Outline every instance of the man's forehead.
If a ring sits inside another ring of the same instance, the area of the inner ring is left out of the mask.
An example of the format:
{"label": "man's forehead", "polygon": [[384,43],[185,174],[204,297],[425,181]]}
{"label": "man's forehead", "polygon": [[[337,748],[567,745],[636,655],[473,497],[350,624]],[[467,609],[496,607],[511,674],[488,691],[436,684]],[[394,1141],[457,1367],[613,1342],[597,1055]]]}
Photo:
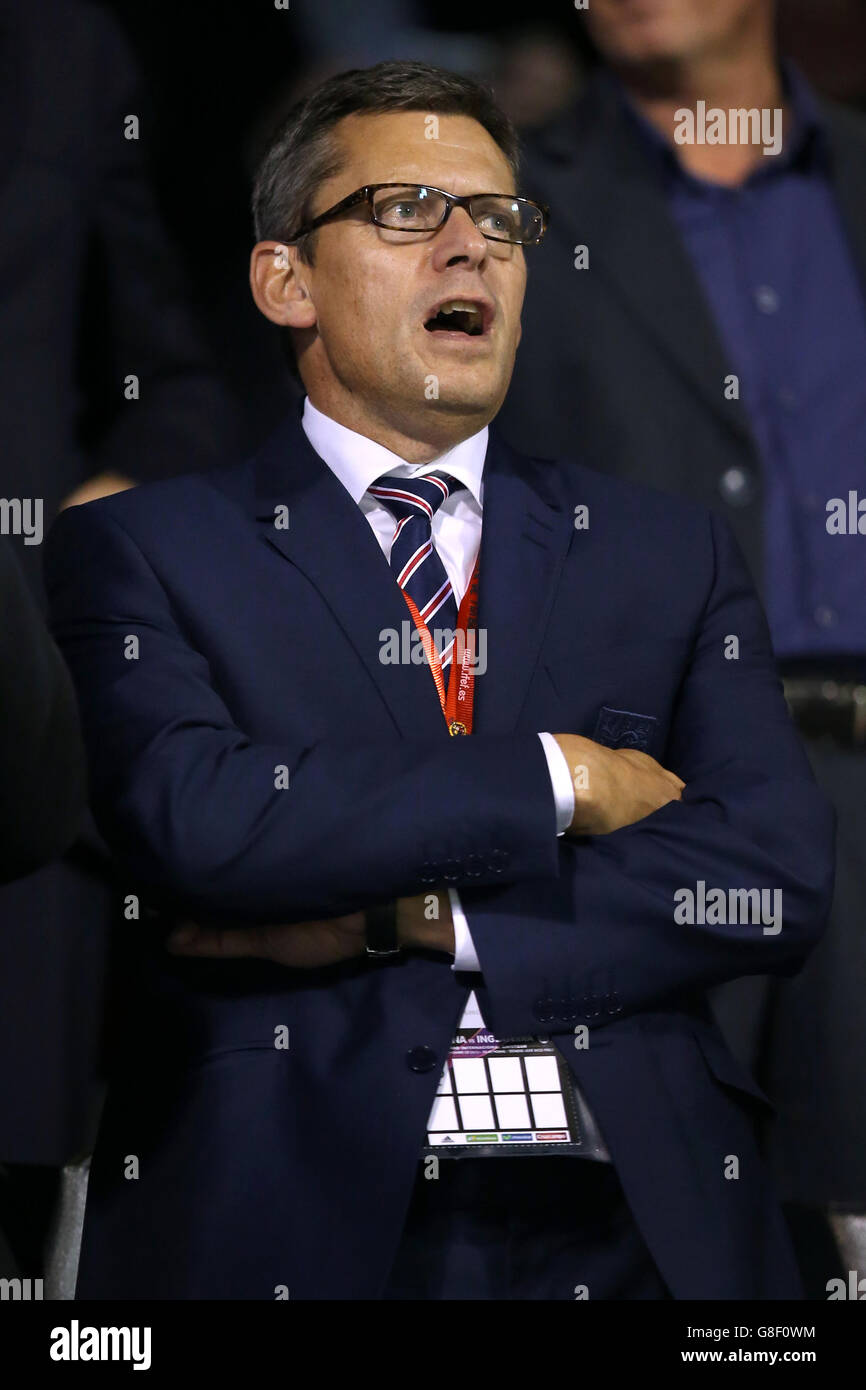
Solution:
{"label": "man's forehead", "polygon": [[471,117],[460,115],[441,115],[419,111],[351,115],[343,119],[333,132],[346,157],[339,179],[353,182],[353,187],[371,183],[392,181],[429,182],[456,192],[481,191],[513,191],[513,180],[506,156],[483,126]]}

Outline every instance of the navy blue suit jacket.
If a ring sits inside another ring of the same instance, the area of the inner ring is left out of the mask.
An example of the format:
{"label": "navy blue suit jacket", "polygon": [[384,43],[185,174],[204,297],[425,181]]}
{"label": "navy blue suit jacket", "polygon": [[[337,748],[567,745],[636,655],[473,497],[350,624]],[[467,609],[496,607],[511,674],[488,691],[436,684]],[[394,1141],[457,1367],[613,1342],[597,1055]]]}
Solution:
{"label": "navy blue suit jacket", "polygon": [[[796,971],[822,928],[832,886],[832,813],[817,791],[775,677],[763,615],[727,526],[697,506],[591,472],[573,461],[523,458],[492,432],[486,465],[479,622],[488,631],[488,671],[477,679],[475,732],[449,739],[428,669],[379,661],[382,629],[401,630],[407,611],[369,523],[290,417],[253,461],[221,472],[155,483],[63,513],[49,538],[47,568],[54,627],[80,694],[96,819],[135,893],[143,890],[152,909],[128,924],[131,964],[110,1092],[92,1170],[77,1296],[88,1298],[254,1298],[370,1298],[383,1288],[400,1237],[438,1076],[471,983],[442,952],[410,952],[394,965],[359,960],[307,972],[260,962],[180,960],[165,954],[160,915],[180,911],[208,921],[281,922],[319,918],[452,884],[459,890],[482,967],[481,1012],[498,1037],[545,1033],[559,1045],[600,1124],[638,1225],[675,1297],[785,1297],[799,1288],[782,1222],[757,1152],[752,1122],[766,1100],[726,1048],[706,1006],[706,988],[745,973]],[[684,798],[607,837],[556,838],[553,794],[538,729],[636,741],[687,782]],[[708,887],[782,889],[784,926],[676,924],[674,893],[703,879]],[[590,1046],[575,1047],[575,1026],[586,1022]],[[588,527],[575,528],[575,507],[588,507]],[[289,1049],[274,1048],[279,1027],[289,1028]],[[274,527],[278,507],[288,507],[288,529]]]}

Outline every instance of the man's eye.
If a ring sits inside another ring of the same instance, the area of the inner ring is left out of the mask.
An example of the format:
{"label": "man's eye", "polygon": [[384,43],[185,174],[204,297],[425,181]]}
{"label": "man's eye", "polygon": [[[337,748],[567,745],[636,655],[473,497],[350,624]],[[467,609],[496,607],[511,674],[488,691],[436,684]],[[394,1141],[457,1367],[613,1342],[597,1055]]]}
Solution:
{"label": "man's eye", "polygon": [[490,212],[484,215],[479,221],[479,227],[492,233],[503,234],[513,233],[516,225],[515,219],[503,213]]}
{"label": "man's eye", "polygon": [[416,219],[419,214],[419,208],[417,202],[411,201],[403,201],[390,205],[386,210],[387,215],[396,221],[408,222]]}

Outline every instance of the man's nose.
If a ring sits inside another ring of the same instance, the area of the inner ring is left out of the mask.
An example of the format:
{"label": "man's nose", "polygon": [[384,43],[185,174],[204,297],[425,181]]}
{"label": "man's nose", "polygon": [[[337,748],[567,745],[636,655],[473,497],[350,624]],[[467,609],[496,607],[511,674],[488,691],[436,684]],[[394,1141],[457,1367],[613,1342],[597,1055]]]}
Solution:
{"label": "man's nose", "polygon": [[436,236],[434,246],[434,267],[439,268],[461,261],[472,267],[479,265],[488,254],[488,242],[475,224],[465,208],[458,207],[453,209],[444,225],[440,228]]}

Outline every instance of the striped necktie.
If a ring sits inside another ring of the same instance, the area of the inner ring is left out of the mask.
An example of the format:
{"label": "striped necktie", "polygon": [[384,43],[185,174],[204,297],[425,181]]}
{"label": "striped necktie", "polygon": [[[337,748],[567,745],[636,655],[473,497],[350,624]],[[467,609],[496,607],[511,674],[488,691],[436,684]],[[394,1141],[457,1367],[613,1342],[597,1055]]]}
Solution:
{"label": "striped necktie", "polygon": [[[450,581],[432,542],[432,520],[440,505],[452,493],[465,485],[444,472],[435,471],[426,475],[407,479],[383,474],[367,491],[392,513],[398,524],[393,538],[390,555],[391,570],[400,588],[414,601],[432,636],[434,629],[456,630],[458,611]],[[454,641],[443,638],[437,645],[444,668],[451,662]]]}

